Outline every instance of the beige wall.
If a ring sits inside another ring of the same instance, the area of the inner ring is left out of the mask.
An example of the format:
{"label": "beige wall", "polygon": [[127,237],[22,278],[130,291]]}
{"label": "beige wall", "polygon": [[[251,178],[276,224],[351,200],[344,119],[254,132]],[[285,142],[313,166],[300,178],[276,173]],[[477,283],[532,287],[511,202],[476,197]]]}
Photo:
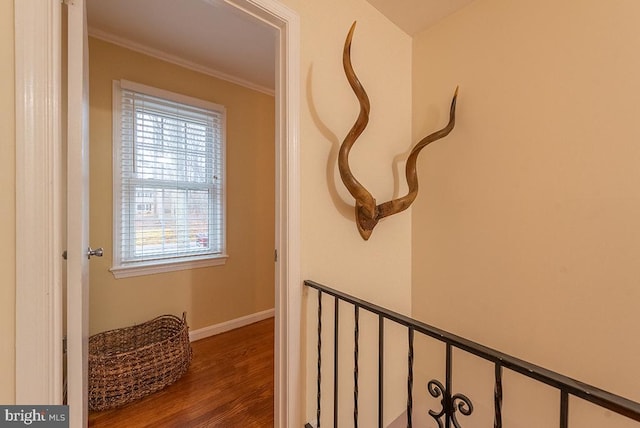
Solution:
{"label": "beige wall", "polygon": [[0,270],[3,276],[0,287],[0,344],[0,403],[5,404],[13,403],[15,399],[15,264],[15,126],[14,71],[14,45],[13,2],[0,2],[0,95],[0,141],[0,235],[1,239],[0,250]]}
{"label": "beige wall", "polygon": [[[360,238],[354,221],[353,200],[344,188],[336,169],[337,149],[358,115],[358,103],[344,75],[342,64],[342,49],[348,29],[354,20],[358,21],[352,48],[354,67],[371,100],[371,114],[369,126],[351,151],[351,164],[355,175],[381,203],[393,197],[397,187],[406,192],[404,182],[396,176],[393,169],[395,157],[406,152],[411,145],[411,39],[364,0],[326,0],[320,1],[285,0],[301,17],[301,132],[300,136],[302,185],[302,274],[305,279],[315,280],[405,313],[410,312],[411,236],[410,211],[381,221],[367,243]],[[361,352],[360,421],[362,426],[376,426],[377,321],[363,316]],[[406,365],[406,356],[395,353],[397,341],[406,340],[405,335],[397,336],[388,331],[387,382],[389,405],[386,411],[387,418],[394,417],[405,401],[405,378],[397,375]],[[307,421],[315,420],[316,314],[316,293],[308,292],[307,321],[308,334],[306,362],[307,397],[305,401]],[[352,420],[352,375],[353,347],[352,330],[347,327],[341,340],[343,384],[341,390],[340,418],[348,426]],[[332,353],[324,356],[325,418],[330,418]],[[325,349],[330,350],[333,301],[328,299],[324,303]],[[349,326],[354,315],[346,306],[340,320]]]}
{"label": "beige wall", "polygon": [[407,151],[411,144],[411,95],[410,88],[411,40],[364,0],[310,2],[302,0],[285,0],[301,17],[301,133],[300,137],[302,186],[302,271],[305,279],[313,279],[402,311],[410,309],[410,211],[381,221],[367,243],[360,238],[354,221],[353,200],[341,182],[337,169],[337,152],[340,144],[355,121],[359,111],[359,105],[344,75],[342,64],[342,49],[346,35],[353,21],[358,22],[352,45],[353,65],[371,100],[370,124],[352,150],[350,161],[354,174],[380,202],[392,198],[397,191],[398,181],[403,192],[407,186],[394,175],[394,157]]}
{"label": "beige wall", "polygon": [[[90,329],[92,333],[141,322],[165,313],[180,314],[187,311],[190,328],[193,330],[274,308],[274,244],[275,122],[273,97],[198,73],[92,38],[90,42],[90,103],[91,213],[90,234],[92,245],[105,247],[105,257],[92,259],[90,277]],[[229,258],[226,265],[116,280],[108,270],[112,264],[112,80],[125,79],[224,105],[227,111],[227,243]]]}
{"label": "beige wall", "polygon": [[[637,29],[640,4],[632,0],[609,2],[598,0],[535,1],[479,0],[415,38],[413,52],[414,136],[420,136],[445,122],[444,110],[454,86],[460,84],[458,126],[448,138],[427,149],[419,163],[421,190],[413,212],[413,313],[417,318],[560,372],[640,401],[638,356],[640,340],[634,329],[640,321],[640,262],[640,129],[638,122],[640,95],[640,40]],[[487,401],[478,400],[478,417],[464,425],[487,426],[492,388],[490,366],[479,374],[487,381],[474,388],[459,384],[460,392],[476,391],[482,387]],[[511,395],[507,426],[556,426],[556,413],[539,416],[551,420],[548,425],[522,413],[515,421],[511,410],[527,404]],[[585,427],[620,426],[617,419],[600,412],[575,417],[574,426]],[[529,404],[549,400],[557,407],[557,396],[544,391]],[[572,408],[582,407],[573,399]]]}

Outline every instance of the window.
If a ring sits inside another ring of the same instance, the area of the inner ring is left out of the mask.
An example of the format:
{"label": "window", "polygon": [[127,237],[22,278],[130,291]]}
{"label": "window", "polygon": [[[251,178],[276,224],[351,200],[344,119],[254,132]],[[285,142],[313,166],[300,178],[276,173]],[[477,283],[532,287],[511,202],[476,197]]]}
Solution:
{"label": "window", "polygon": [[126,81],[115,81],[114,89],[114,266],[111,270],[117,278],[225,263],[225,197],[224,193],[225,111],[223,106]]}

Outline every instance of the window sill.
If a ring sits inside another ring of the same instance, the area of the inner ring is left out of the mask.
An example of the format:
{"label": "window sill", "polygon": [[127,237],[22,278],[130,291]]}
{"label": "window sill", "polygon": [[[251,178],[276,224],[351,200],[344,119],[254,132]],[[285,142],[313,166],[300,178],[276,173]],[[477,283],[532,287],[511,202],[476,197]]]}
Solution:
{"label": "window sill", "polygon": [[184,270],[206,267],[225,265],[228,255],[225,254],[206,258],[194,258],[178,261],[168,261],[164,260],[158,262],[133,265],[112,267],[110,270],[116,279],[170,272]]}

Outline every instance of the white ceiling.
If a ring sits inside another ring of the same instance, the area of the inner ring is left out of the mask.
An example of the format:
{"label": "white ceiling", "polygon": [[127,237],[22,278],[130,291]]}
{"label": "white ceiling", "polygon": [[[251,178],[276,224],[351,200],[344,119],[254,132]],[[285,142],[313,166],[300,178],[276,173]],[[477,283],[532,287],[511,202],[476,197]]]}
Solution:
{"label": "white ceiling", "polygon": [[[272,94],[275,86],[275,62],[276,30],[265,23],[242,12],[220,0],[87,0],[88,23],[90,35],[238,83]],[[409,35],[427,28],[444,17],[463,7],[474,0],[366,0]]]}
{"label": "white ceiling", "polygon": [[409,35],[413,35],[435,24],[436,22],[458,10],[475,0],[366,0],[399,27]]}
{"label": "white ceiling", "polygon": [[87,0],[87,10],[89,34],[93,36],[233,81],[272,93],[275,85],[275,56],[276,30],[265,23],[254,18],[219,0]]}

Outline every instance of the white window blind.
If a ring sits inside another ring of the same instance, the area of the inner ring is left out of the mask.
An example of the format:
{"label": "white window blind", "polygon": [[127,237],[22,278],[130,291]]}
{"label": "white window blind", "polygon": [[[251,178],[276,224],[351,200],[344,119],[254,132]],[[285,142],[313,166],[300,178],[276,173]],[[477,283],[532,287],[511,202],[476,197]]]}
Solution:
{"label": "white window blind", "polygon": [[114,91],[119,91],[116,122],[119,149],[117,153],[117,178],[114,188],[116,225],[115,229],[116,265],[125,266],[132,264],[157,263],[221,256],[225,253],[224,164],[224,134],[225,112],[221,106],[124,81]]}

